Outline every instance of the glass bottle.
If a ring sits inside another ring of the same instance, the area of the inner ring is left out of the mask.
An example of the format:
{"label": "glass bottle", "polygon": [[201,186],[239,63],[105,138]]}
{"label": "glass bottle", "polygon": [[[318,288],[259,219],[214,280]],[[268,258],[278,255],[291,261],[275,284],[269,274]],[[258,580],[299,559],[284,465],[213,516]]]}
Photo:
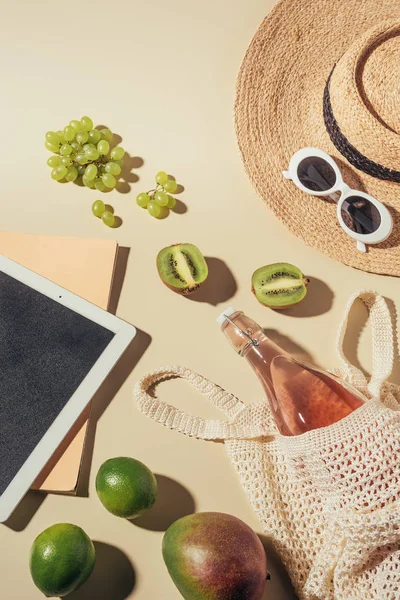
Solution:
{"label": "glass bottle", "polygon": [[260,326],[242,312],[229,307],[217,319],[222,331],[238,354],[245,357],[257,375],[265,391],[278,428],[281,434],[289,436],[298,435],[305,432],[330,425],[344,418],[364,403],[365,398],[356,390],[330,373],[295,359],[268,338]]}

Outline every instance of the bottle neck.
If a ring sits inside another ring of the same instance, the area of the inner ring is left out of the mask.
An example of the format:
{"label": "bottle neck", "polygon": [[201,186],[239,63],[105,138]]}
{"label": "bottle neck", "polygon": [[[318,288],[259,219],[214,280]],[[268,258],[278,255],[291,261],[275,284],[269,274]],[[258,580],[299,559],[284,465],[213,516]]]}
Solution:
{"label": "bottle neck", "polygon": [[223,324],[221,329],[231,344],[238,354],[245,357],[257,376],[262,386],[267,397],[279,429],[284,434],[288,433],[279,403],[277,400],[272,380],[271,371],[271,365],[274,359],[279,356],[288,356],[286,352],[284,351],[267,337],[260,326],[241,312],[234,312]]}
{"label": "bottle neck", "polygon": [[263,377],[267,376],[269,381],[271,381],[271,375],[270,370],[271,364],[275,357],[279,356],[286,355],[285,351],[284,351],[267,337],[262,331],[257,337],[259,343],[257,346],[249,345],[243,353],[242,355],[252,367],[261,379],[261,372]]}
{"label": "bottle neck", "polygon": [[270,380],[270,364],[275,357],[283,355],[288,356],[286,352],[268,338],[260,326],[242,312],[237,311],[230,316],[222,325],[222,330],[232,346],[239,355],[245,357],[260,378],[267,375]]}

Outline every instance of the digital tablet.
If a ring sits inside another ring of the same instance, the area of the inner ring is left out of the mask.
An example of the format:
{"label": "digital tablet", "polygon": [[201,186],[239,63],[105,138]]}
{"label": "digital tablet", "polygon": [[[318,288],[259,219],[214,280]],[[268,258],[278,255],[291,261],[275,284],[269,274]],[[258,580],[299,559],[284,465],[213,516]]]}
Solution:
{"label": "digital tablet", "polygon": [[5,521],[32,484],[110,371],[136,334],[133,326],[22,266],[0,255],[0,523]]}

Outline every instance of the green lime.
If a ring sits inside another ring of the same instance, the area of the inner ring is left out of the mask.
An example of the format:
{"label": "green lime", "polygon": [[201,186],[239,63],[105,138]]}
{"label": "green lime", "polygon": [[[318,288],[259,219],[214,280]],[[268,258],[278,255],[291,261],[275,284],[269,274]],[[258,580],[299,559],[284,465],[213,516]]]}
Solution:
{"label": "green lime", "polygon": [[124,457],[108,459],[99,469],[96,479],[96,490],[100,500],[105,508],[114,515],[124,518],[131,519],[136,518],[151,508],[155,503],[157,495],[157,481],[151,470],[141,462],[132,458]]}
{"label": "green lime", "polygon": [[35,540],[32,546],[30,560],[30,570],[34,583],[46,597],[63,597],[80,587],[87,579],[93,570],[95,563],[95,551],[92,541],[80,527],[70,524],[63,523],[53,525],[42,532]]}

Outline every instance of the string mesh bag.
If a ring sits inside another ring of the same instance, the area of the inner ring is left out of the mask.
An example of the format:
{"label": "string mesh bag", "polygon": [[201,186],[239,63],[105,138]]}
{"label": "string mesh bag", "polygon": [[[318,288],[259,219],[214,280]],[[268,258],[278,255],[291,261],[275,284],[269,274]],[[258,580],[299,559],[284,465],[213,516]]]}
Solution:
{"label": "string mesh bag", "polygon": [[[149,374],[135,385],[134,395],[137,406],[142,413],[172,430],[203,440],[222,440],[265,533],[269,536],[287,569],[300,600],[400,600],[400,387],[386,382],[392,371],[394,352],[393,326],[388,306],[382,297],[371,291],[360,291],[350,298],[338,335],[337,350],[342,365],[333,372],[364,395],[367,400],[362,406],[337,423],[296,436],[283,436],[278,432],[266,399],[247,404],[191,370],[178,366],[161,368]],[[357,298],[361,299],[369,310],[373,336],[373,365],[371,377],[367,379],[361,371],[346,360],[343,350],[343,342],[351,307]],[[225,420],[208,420],[183,412],[154,396],[157,383],[172,377],[184,378],[227,415]]]}

